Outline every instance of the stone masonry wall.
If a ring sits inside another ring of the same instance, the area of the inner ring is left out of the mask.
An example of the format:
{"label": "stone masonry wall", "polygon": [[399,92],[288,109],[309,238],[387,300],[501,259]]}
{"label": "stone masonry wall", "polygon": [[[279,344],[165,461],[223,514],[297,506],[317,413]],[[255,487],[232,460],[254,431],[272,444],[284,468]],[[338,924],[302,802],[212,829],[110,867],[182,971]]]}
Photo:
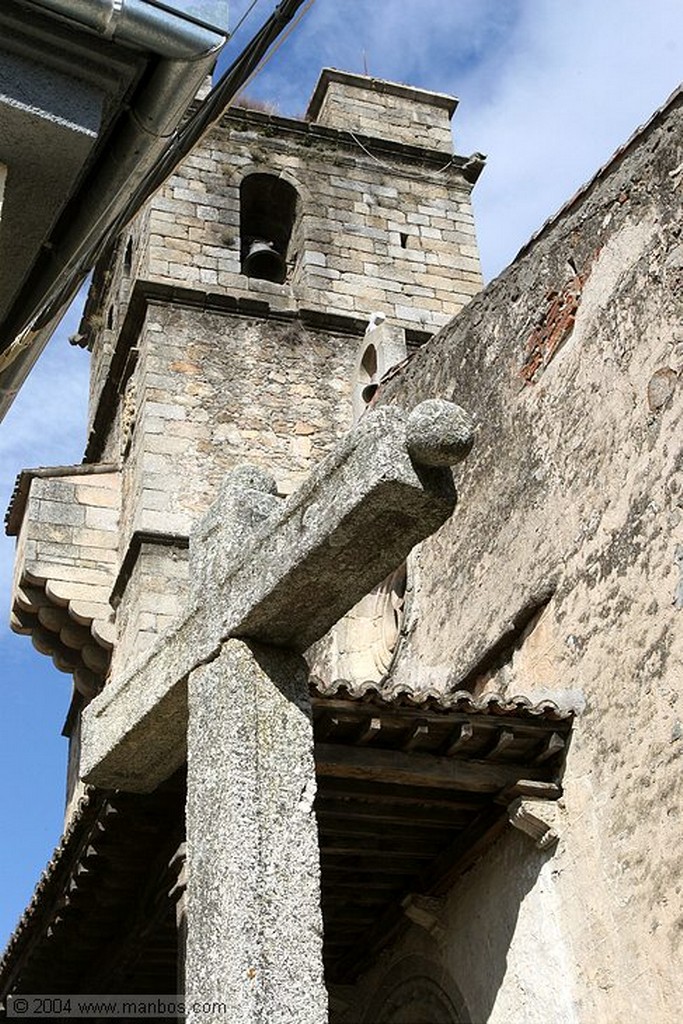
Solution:
{"label": "stone masonry wall", "polygon": [[[74,688],[72,708],[80,706],[100,690],[107,675],[116,634],[109,598],[117,569],[119,530],[120,474],[111,467],[74,466],[24,472],[21,477],[8,522],[8,533],[17,537],[11,604],[11,629],[30,638],[39,653],[50,656],[56,668],[73,676]],[[78,781],[79,728],[77,715],[68,714],[66,733],[70,737],[67,782],[66,823],[75,809],[84,787]]]}
{"label": "stone masonry wall", "polygon": [[169,627],[186,606],[189,590],[188,553],[186,545],[165,543],[159,538],[149,537],[147,542],[142,541],[129,549],[130,569],[122,580],[121,601],[115,596],[117,607],[117,644],[112,657],[112,673],[131,666],[135,658],[143,653],[149,644]]}
{"label": "stone masonry wall", "polygon": [[[26,506],[18,532],[13,591],[13,627],[18,632],[32,633],[33,623],[24,619],[39,618],[43,631],[53,631],[55,648],[61,650],[59,631],[67,622],[73,622],[74,632],[83,633],[67,639],[66,648],[76,652],[86,643],[98,643],[109,649],[113,640],[108,600],[115,573],[120,501],[120,478],[117,472],[89,472],[81,467],[63,467],[49,475],[49,471],[40,471],[31,479]],[[58,628],[55,624],[55,612],[63,609],[64,623]]]}
{"label": "stone masonry wall", "polygon": [[[130,441],[123,469],[123,509],[118,555],[122,563],[135,535],[164,534],[184,538],[210,505],[227,471],[246,461],[271,469],[282,493],[290,493],[352,422],[351,390],[357,338],[304,326],[299,320],[282,321],[209,312],[153,303],[148,309],[138,343],[138,358],[131,382],[135,411],[129,422]],[[133,649],[142,650],[154,633],[164,631],[185,595],[187,565],[175,548],[162,545],[135,567],[119,610],[119,642],[114,657],[114,668],[128,661]],[[166,606],[159,595],[167,591]]]}
{"label": "stone masonry wall", "polygon": [[[177,282],[210,292],[257,298],[277,308],[312,308],[326,313],[365,318],[379,309],[400,326],[430,332],[445,324],[482,286],[470,199],[471,185],[465,180],[459,166],[441,158],[436,165],[413,162],[385,153],[377,160],[333,132],[321,139],[306,134],[298,123],[238,110],[232,112],[163,188],[151,205],[149,245],[141,259],[140,274],[156,282]],[[296,252],[290,243],[287,280],[282,285],[243,276],[240,271],[239,188],[242,177],[255,172],[279,175],[295,187],[299,195]]]}
{"label": "stone masonry wall", "polygon": [[[119,239],[105,265],[100,264],[96,269],[79,331],[82,341],[88,343],[93,350],[90,373],[89,392],[88,423],[92,423],[110,368],[112,359],[130,301],[133,283],[139,275],[141,258],[144,251],[144,245],[140,240],[146,238],[149,216],[145,208]],[[113,451],[111,455],[118,457]]]}
{"label": "stone masonry wall", "polygon": [[[530,247],[384,389],[383,399],[407,406],[436,395],[461,402],[479,419],[475,449],[458,475],[461,504],[451,521],[419,550],[411,616],[394,677],[448,688],[495,689],[572,703],[579,709],[558,812],[560,843],[555,852],[540,854],[528,838],[511,832],[453,889],[443,913],[444,933],[432,953],[454,976],[475,1021],[638,1022],[672,1024],[680,1018],[680,961],[683,948],[681,819],[683,738],[683,589],[681,582],[683,463],[683,247],[681,234],[683,187],[683,113],[680,93],[667,109]],[[387,959],[419,947],[425,936],[416,928]]]}
{"label": "stone masonry wall", "polygon": [[138,410],[124,476],[128,510],[122,534],[138,529],[186,534],[212,501],[226,472],[244,460],[266,466],[275,474],[281,493],[289,493],[351,423],[351,378],[356,339],[308,328],[295,321],[287,323],[155,305],[149,307],[139,345],[140,353],[135,375]]}

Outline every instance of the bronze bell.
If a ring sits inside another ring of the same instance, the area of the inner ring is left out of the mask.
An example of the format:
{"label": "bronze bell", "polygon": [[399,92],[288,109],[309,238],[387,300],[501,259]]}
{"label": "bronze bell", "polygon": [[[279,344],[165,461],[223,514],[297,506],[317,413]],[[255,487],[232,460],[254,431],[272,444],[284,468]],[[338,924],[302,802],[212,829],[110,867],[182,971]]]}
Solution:
{"label": "bronze bell", "polygon": [[244,260],[243,271],[249,277],[280,283],[284,280],[286,267],[283,257],[272,242],[262,239],[253,239],[250,244],[248,252]]}

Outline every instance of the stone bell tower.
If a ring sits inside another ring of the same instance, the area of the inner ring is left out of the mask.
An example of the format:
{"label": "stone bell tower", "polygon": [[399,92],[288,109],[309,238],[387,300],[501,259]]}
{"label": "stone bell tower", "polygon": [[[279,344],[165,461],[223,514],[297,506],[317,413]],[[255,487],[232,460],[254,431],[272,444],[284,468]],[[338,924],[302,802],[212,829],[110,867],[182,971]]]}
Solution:
{"label": "stone bell tower", "polygon": [[[75,678],[75,696],[68,727],[76,740],[80,710],[111,674],[133,664],[153,637],[166,629],[188,597],[188,536],[212,502],[227,471],[244,461],[270,469],[282,494],[291,492],[358,414],[359,395],[370,396],[383,373],[447,322],[482,285],[469,196],[484,158],[453,156],[450,124],[455,98],[326,68],[322,73],[304,119],[296,120],[246,108],[231,109],[153,199],[97,267],[77,340],[92,351],[88,444],[83,466],[22,473],[7,524],[19,543],[13,603],[13,625]],[[369,320],[377,312],[386,319],[372,344],[364,337]],[[72,770],[77,775],[77,741]]]}

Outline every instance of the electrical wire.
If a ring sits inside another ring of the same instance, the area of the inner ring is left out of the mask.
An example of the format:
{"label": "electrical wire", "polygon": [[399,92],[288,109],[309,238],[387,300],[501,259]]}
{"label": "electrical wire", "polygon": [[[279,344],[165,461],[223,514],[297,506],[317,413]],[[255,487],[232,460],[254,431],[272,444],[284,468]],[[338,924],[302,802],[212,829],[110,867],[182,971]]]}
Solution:
{"label": "electrical wire", "polygon": [[[276,10],[275,15],[283,7],[282,17],[287,21],[293,19],[286,31],[278,30],[274,37],[254,60],[249,62],[253,65],[245,78],[241,78],[236,88],[231,88],[231,75],[235,64],[226,74],[206,99],[204,106],[196,113],[205,115],[193,119],[179,130],[178,145],[182,152],[181,159],[191,151],[201,140],[253,79],[262,71],[316,0],[294,0],[291,4],[282,3]],[[241,58],[237,59],[235,73],[243,72]],[[169,161],[175,158],[175,152],[170,152]],[[287,13],[289,6],[293,6],[292,14]]]}
{"label": "electrical wire", "polygon": [[[392,171],[394,166],[375,156],[361,141],[352,130],[348,129],[347,133],[361,150],[371,159],[376,163]],[[455,157],[451,157],[444,165],[438,168],[434,168],[430,173],[437,174],[441,174],[446,172],[450,167],[454,166],[456,161]]]}
{"label": "electrical wire", "polygon": [[[257,35],[227,70],[194,114],[179,128],[173,141],[151,171],[138,188],[131,200],[118,219],[110,235],[118,234],[139,208],[163,183],[178,165],[195,147],[226,111],[239,93],[263,68],[312,5],[315,0],[283,0]],[[284,27],[292,21],[283,38],[279,39]]]}
{"label": "electrical wire", "polygon": [[232,41],[238,33],[240,29],[256,6],[259,2],[259,0],[253,0],[238,22],[234,29],[229,36]]}
{"label": "electrical wire", "polygon": [[316,0],[305,0],[307,1],[292,22],[288,29],[283,33],[265,56],[262,61],[246,81],[242,85],[242,91],[247,88],[251,82],[266,66],[291,34],[307,12],[313,5]]}

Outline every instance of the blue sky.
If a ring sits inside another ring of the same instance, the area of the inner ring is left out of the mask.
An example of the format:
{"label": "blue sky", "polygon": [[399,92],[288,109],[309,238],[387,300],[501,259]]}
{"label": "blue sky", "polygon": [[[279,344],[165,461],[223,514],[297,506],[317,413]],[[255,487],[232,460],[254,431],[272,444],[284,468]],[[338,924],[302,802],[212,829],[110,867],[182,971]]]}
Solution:
{"label": "blue sky", "polygon": [[[527,239],[667,97],[679,82],[683,65],[683,6],[679,0],[573,0],[318,0],[248,91],[252,95],[277,104],[283,115],[303,114],[321,66],[333,66],[395,80],[456,95],[462,101],[453,121],[456,152],[467,154],[477,149],[488,154],[488,164],[475,190],[475,213],[485,275],[488,280],[504,267]],[[0,620],[0,709],[4,740],[0,750],[0,946],[4,945],[60,835],[63,809],[66,748],[60,732],[70,698],[70,678],[55,671],[50,660],[34,652],[29,640],[9,633],[6,610]],[[0,505],[6,506],[17,473],[22,467],[80,462],[84,449],[88,356],[65,341],[77,328],[78,310],[68,315],[0,429]],[[12,566],[12,541],[0,538],[0,594],[7,610]],[[263,0],[233,42],[234,55],[274,4]],[[248,2],[231,3],[231,23],[235,25]]]}

